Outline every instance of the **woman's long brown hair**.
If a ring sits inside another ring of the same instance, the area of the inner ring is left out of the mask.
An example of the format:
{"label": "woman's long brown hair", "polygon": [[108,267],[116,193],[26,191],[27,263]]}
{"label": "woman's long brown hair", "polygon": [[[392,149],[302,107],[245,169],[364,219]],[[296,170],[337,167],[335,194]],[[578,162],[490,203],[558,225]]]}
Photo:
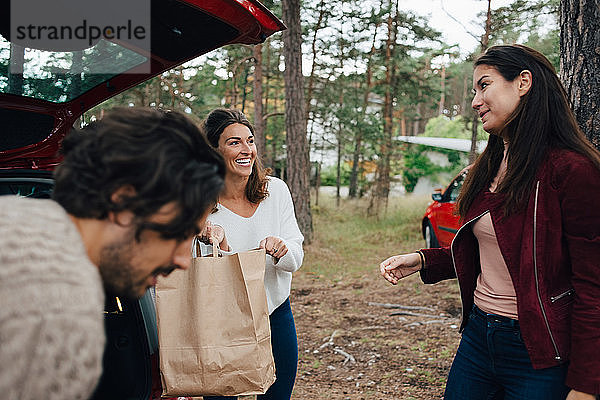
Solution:
{"label": "woman's long brown hair", "polygon": [[[485,65],[493,67],[508,81],[514,81],[524,69],[532,73],[532,85],[528,93],[522,97],[520,103],[505,127],[502,134],[509,142],[506,174],[496,191],[506,195],[504,207],[505,215],[511,214],[525,206],[533,186],[537,170],[550,149],[558,148],[571,150],[586,156],[600,169],[600,153],[587,139],[579,127],[569,104],[567,94],[552,65],[544,55],[528,47],[520,45],[504,45],[491,47],[475,61],[474,66]],[[504,155],[504,144],[502,136],[490,135],[487,147],[470,169],[457,200],[457,208],[459,216],[464,217],[479,193],[489,187],[490,183],[496,175]]]}
{"label": "woman's long brown hair", "polygon": [[[244,125],[248,128],[254,136],[254,129],[252,125],[241,111],[236,109],[231,109],[219,108],[210,112],[203,124],[203,132],[209,142],[215,149],[218,148],[219,138],[227,126],[237,123]],[[267,174],[271,171],[263,167],[260,157],[256,157],[251,174],[248,180],[245,191],[246,196],[249,201],[254,204],[258,204],[268,196],[267,183],[268,181]]]}

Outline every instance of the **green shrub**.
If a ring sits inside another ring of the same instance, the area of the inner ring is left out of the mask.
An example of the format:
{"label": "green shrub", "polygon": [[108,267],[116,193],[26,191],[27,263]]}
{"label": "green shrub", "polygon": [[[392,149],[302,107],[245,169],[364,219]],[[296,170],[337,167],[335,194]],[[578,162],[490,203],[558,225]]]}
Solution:
{"label": "green shrub", "polygon": [[[457,174],[460,170],[466,166],[466,153],[455,150],[429,147],[429,146],[409,144],[402,152],[403,167],[402,172],[402,181],[407,193],[412,193],[420,177],[426,176],[431,178],[433,182],[437,181],[437,175],[442,172],[446,172],[452,175]],[[442,166],[432,163],[427,154],[428,150],[438,152],[447,156],[449,162],[449,166]]]}
{"label": "green shrub", "polygon": [[[442,115],[429,119],[422,136],[431,137],[457,138],[470,140],[472,135],[471,130],[471,120],[460,116],[451,119]],[[480,123],[478,126],[478,140],[483,140],[487,139],[487,135],[483,130]]]}
{"label": "green shrub", "polygon": [[[336,186],[337,182],[337,166],[333,165],[334,166],[326,166],[321,169],[321,186]],[[341,171],[340,176],[341,186],[348,186],[350,181],[351,168],[348,164],[344,163],[341,166]]]}

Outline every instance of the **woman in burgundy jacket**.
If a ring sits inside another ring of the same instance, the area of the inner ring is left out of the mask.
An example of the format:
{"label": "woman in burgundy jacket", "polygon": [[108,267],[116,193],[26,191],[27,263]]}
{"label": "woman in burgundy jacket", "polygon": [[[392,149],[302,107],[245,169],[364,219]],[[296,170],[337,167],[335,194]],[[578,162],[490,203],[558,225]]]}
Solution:
{"label": "woman in burgundy jacket", "polygon": [[400,279],[419,270],[424,283],[435,283],[445,279],[458,278],[463,309],[462,338],[449,375],[444,399],[520,399],[569,400],[594,399],[600,392],[600,206],[600,154],[587,140],[579,128],[569,107],[566,93],[551,64],[541,53],[521,45],[491,47],[475,62],[472,106],[479,114],[485,131],[490,134],[487,147],[470,169],[456,205],[462,224],[450,247],[422,250],[409,254],[393,256],[382,262],[380,268],[383,277],[395,285]]}

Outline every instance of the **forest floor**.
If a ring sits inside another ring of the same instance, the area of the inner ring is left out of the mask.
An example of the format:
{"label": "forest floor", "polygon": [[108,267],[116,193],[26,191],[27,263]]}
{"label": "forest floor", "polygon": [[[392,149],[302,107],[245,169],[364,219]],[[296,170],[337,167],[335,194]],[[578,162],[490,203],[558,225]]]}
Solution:
{"label": "forest floor", "polygon": [[[459,340],[458,331],[460,308],[455,282],[445,282],[432,286],[424,286],[416,274],[393,287],[382,280],[372,266],[372,276],[335,282],[324,282],[305,272],[297,274],[291,296],[299,343],[299,368],[293,398],[298,400],[327,399],[441,399],[448,371]],[[392,304],[424,308],[389,308]]]}
{"label": "forest floor", "polygon": [[394,287],[379,276],[379,262],[392,255],[415,250],[424,246],[420,231],[420,222],[428,201],[427,197],[416,196],[392,200],[385,216],[378,219],[366,216],[366,203],[345,201],[336,207],[332,199],[321,199],[321,205],[313,208],[315,235],[313,242],[305,247],[305,261],[303,267],[294,274],[291,300],[297,328],[299,347],[299,368],[293,398],[297,400],[342,399],[442,399],[448,371],[460,338],[459,329],[461,307],[456,280],[448,281],[433,285],[423,285],[417,273],[405,279]]}

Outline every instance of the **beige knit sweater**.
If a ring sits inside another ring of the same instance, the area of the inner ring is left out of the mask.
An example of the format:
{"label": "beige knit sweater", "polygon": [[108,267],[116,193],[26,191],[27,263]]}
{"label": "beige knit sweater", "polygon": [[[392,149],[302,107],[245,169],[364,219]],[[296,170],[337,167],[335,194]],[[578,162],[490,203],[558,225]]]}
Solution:
{"label": "beige knit sweater", "polygon": [[10,400],[46,399],[65,400],[87,399],[93,392],[101,373],[105,338],[103,322],[104,293],[98,269],[88,258],[78,231],[64,210],[55,201],[4,196],[0,198],[0,398]]}

